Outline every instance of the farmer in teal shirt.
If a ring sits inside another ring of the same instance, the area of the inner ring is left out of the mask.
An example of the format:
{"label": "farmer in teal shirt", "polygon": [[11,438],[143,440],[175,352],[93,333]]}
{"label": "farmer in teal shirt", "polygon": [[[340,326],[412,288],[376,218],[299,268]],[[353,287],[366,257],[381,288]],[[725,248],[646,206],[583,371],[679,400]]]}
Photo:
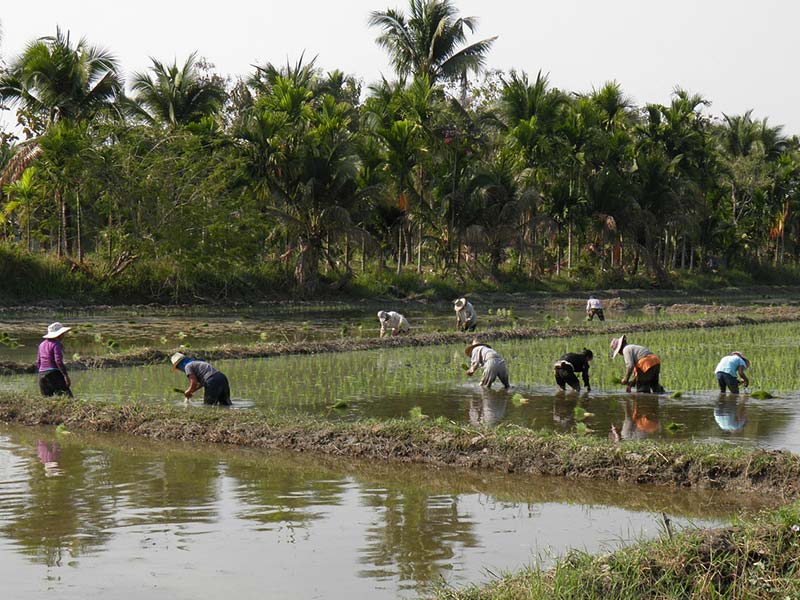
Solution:
{"label": "farmer in teal shirt", "polygon": [[749,387],[749,380],[744,372],[750,365],[749,360],[744,357],[741,352],[735,351],[720,360],[715,369],[715,373],[721,393],[725,393],[727,388],[734,394],[739,394],[739,377],[746,387]]}

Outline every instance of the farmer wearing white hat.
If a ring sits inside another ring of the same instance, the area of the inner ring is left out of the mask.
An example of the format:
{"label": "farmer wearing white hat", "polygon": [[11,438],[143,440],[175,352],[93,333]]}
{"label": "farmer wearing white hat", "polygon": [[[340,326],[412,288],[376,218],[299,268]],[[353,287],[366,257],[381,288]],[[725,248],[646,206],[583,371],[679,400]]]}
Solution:
{"label": "farmer wearing white hat", "polygon": [[189,386],[184,394],[187,403],[197,389],[204,388],[204,404],[231,406],[229,383],[227,377],[207,362],[188,357],[178,351],[171,356],[170,360],[174,370],[184,372],[189,380]]}
{"label": "farmer wearing white hat", "polygon": [[384,336],[387,329],[391,331],[391,336],[396,336],[400,333],[410,331],[410,325],[403,315],[394,311],[386,311],[380,310],[377,314],[381,326],[380,331],[380,337]]}
{"label": "farmer wearing white hat", "polygon": [[476,371],[478,367],[483,367],[483,374],[480,383],[481,386],[490,387],[498,377],[505,388],[509,389],[509,380],[507,368],[505,360],[491,347],[473,339],[473,343],[465,349],[465,354],[471,358],[471,364],[466,373],[469,377]]}
{"label": "farmer wearing white hat", "polygon": [[466,298],[462,297],[454,301],[454,309],[456,313],[456,323],[458,331],[474,331],[477,325],[477,316],[473,306]]}
{"label": "farmer wearing white hat", "polygon": [[743,356],[741,352],[735,351],[720,360],[715,369],[715,375],[719,386],[720,392],[724,394],[727,388],[734,394],[739,394],[739,377],[746,387],[749,387],[749,379],[743,371],[751,366],[749,360]]}
{"label": "farmer wearing white hat", "polygon": [[71,390],[71,382],[63,361],[63,346],[61,341],[63,337],[72,328],[63,326],[60,322],[54,322],[48,326],[47,333],[43,335],[43,339],[38,348],[37,363],[38,381],[41,394],[46,397],[58,394],[73,397]]}
{"label": "farmer wearing white hat", "polygon": [[636,387],[636,392],[653,393],[664,393],[664,389],[659,383],[660,368],[661,362],[658,356],[644,346],[628,344],[625,335],[611,339],[612,360],[618,354],[622,354],[626,367],[626,373],[621,383],[627,386],[627,391],[631,391],[632,386]]}

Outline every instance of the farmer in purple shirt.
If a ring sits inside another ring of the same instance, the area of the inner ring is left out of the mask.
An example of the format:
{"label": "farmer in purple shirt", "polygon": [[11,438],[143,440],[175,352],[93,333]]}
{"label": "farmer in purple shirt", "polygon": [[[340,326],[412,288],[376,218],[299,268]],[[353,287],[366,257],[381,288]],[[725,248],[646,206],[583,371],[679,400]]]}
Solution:
{"label": "farmer in purple shirt", "polygon": [[73,397],[70,387],[71,383],[63,359],[63,347],[61,341],[62,337],[72,328],[64,327],[59,321],[48,325],[48,330],[38,348],[37,366],[39,387],[42,395],[46,397],[58,394],[64,394]]}

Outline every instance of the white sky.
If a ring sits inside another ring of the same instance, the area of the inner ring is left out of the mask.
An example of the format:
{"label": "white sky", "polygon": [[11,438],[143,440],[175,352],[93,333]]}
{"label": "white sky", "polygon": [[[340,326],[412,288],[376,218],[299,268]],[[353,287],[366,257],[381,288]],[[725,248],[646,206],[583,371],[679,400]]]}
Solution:
{"label": "white sky", "polygon": [[[480,18],[476,39],[499,35],[488,58],[489,68],[524,70],[533,78],[540,69],[549,75],[553,85],[569,91],[588,91],[614,79],[636,103],[667,102],[677,84],[712,101],[711,113],[741,114],[752,107],[756,118],[768,117],[771,125],[784,125],[786,134],[800,134],[800,80],[797,76],[797,28],[800,23],[800,3],[793,0],[527,0],[454,0],[462,15]],[[150,56],[162,61],[182,63],[193,50],[213,62],[219,74],[244,76],[252,73],[252,64],[295,62],[304,49],[308,58],[318,55],[317,65],[327,70],[338,68],[369,83],[393,75],[383,50],[373,42],[379,31],[366,27],[369,11],[406,7],[407,0],[240,0],[206,1],[143,0],[130,4],[93,0],[41,0],[31,3],[6,0],[0,12],[0,26],[3,34],[0,55],[6,62],[21,53],[28,41],[55,32],[56,25],[114,52],[126,73],[148,69]]]}

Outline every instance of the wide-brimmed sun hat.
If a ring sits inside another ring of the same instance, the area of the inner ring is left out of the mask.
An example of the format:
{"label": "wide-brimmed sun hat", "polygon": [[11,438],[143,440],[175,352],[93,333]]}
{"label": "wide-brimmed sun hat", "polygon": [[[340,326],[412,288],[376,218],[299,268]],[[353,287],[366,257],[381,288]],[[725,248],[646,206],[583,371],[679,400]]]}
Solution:
{"label": "wide-brimmed sun hat", "polygon": [[462,297],[461,297],[454,302],[454,306],[455,310],[462,310],[465,306],[467,302],[466,298]]}
{"label": "wide-brimmed sun hat", "polygon": [[187,358],[185,355],[179,352],[176,352],[171,356],[170,361],[174,370],[178,370],[178,367],[183,360]]}
{"label": "wide-brimmed sun hat", "polygon": [[750,362],[742,353],[738,351],[731,352],[731,354],[737,356],[743,360],[748,368],[750,367]]}
{"label": "wide-brimmed sun hat", "polygon": [[382,321],[388,319],[388,315],[386,311],[380,310],[382,311],[378,311],[377,315],[379,320]]}
{"label": "wide-brimmed sun hat", "polygon": [[54,322],[47,327],[47,333],[42,337],[45,339],[54,339],[59,337],[72,329],[68,327],[63,326],[60,322]]}
{"label": "wide-brimmed sun hat", "polygon": [[470,356],[474,348],[480,346],[484,346],[488,348],[492,348],[488,344],[484,343],[481,342],[474,338],[472,344],[466,347],[464,353],[465,351],[465,355]]}
{"label": "wide-brimmed sun hat", "polygon": [[613,359],[617,354],[619,354],[622,348],[626,341],[626,337],[627,336],[623,335],[618,338],[612,338],[610,345],[612,352],[611,358]]}

